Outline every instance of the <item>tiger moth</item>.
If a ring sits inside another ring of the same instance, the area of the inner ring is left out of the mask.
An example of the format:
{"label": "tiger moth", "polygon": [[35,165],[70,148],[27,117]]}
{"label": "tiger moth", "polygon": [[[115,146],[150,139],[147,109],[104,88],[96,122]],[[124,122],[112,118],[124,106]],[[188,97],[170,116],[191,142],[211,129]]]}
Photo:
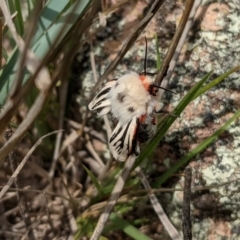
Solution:
{"label": "tiger moth", "polygon": [[[139,143],[147,140],[152,136],[153,136],[156,130],[156,113],[160,111],[161,106],[158,97],[158,89],[163,87],[155,85],[154,80],[151,76],[155,74],[146,72],[146,60],[147,50],[146,51],[144,65],[145,72],[141,73],[131,72],[124,75],[116,80],[112,80],[107,82],[88,105],[89,110],[97,110],[97,114],[100,116],[110,113],[117,120],[117,124],[112,133],[108,143],[111,152],[114,158],[119,161],[125,161],[129,156],[134,154],[137,158],[140,152]],[[145,48],[147,49],[147,43]]]}

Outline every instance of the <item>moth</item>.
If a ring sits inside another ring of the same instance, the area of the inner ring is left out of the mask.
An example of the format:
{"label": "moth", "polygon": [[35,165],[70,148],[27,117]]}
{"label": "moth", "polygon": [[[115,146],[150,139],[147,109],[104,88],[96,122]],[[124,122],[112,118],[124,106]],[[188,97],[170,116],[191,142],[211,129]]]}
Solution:
{"label": "moth", "polygon": [[117,120],[117,124],[113,131],[111,136],[108,142],[110,150],[114,158],[119,161],[125,161],[129,156],[133,154],[137,157],[140,152],[139,143],[147,140],[155,134],[157,121],[156,120],[156,113],[160,112],[160,103],[158,99],[158,89],[163,87],[155,85],[152,77],[156,73],[147,73],[146,70],[147,42],[146,43],[144,67],[144,72],[142,73],[131,72],[124,75],[118,79],[115,79],[107,82],[88,105],[89,110],[97,110],[97,114],[100,116],[110,113]]}

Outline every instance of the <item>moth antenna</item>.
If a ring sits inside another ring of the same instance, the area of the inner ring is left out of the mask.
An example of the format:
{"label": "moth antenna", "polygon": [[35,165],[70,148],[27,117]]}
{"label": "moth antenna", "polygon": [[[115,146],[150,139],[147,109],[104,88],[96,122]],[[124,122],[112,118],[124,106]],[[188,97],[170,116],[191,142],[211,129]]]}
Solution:
{"label": "moth antenna", "polygon": [[151,87],[154,87],[165,90],[166,91],[171,92],[171,93],[176,95],[176,93],[170,90],[160,86],[153,84],[151,84]]}
{"label": "moth antenna", "polygon": [[156,74],[159,72],[150,73],[152,72],[146,72],[145,75],[152,76],[158,75]]}
{"label": "moth antenna", "polygon": [[147,61],[147,39],[145,35],[145,51],[144,64],[144,75],[146,75],[147,71],[146,73]]}

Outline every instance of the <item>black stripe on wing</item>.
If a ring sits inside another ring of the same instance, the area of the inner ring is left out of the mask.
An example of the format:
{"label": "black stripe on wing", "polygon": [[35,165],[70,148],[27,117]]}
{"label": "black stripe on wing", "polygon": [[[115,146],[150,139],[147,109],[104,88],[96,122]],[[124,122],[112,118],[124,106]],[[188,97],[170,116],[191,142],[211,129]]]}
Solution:
{"label": "black stripe on wing", "polygon": [[135,116],[133,119],[129,121],[126,125],[122,126],[118,123],[112,134],[112,135],[109,141],[109,147],[111,152],[116,160],[123,161],[127,159],[130,155],[135,154],[137,157],[139,154],[139,148],[137,138],[137,134],[139,127],[139,122],[138,120]]}
{"label": "black stripe on wing", "polygon": [[99,109],[98,112],[98,114],[102,115],[105,114],[110,111],[109,105],[110,107],[111,103],[108,97],[108,93],[111,89],[116,83],[116,80],[112,80],[112,81],[107,82],[100,91],[89,104],[88,106],[89,110],[94,110]]}

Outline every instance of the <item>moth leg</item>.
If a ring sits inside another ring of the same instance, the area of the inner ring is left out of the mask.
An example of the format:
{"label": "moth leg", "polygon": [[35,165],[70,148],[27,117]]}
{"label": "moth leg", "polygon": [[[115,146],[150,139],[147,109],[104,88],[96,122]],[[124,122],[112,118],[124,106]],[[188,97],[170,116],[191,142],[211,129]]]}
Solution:
{"label": "moth leg", "polygon": [[170,113],[169,111],[161,110],[157,111],[154,112],[158,113],[165,113],[173,117],[178,117],[178,115]]}

